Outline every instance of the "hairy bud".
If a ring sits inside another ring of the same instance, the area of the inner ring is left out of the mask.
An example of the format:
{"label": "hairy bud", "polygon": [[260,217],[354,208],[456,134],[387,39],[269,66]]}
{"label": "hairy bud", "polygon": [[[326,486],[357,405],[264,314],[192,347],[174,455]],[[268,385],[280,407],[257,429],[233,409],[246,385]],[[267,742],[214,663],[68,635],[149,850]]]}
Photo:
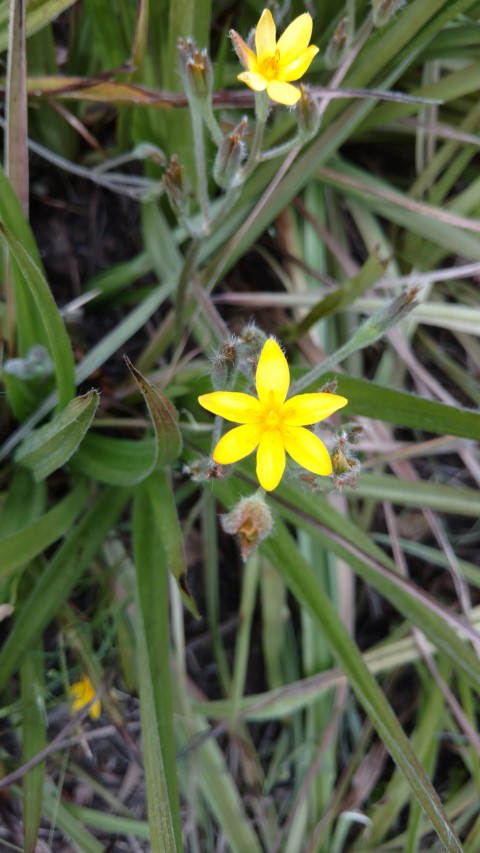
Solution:
{"label": "hairy bud", "polygon": [[373,22],[375,27],[380,28],[386,25],[397,11],[404,5],[405,0],[373,0],[372,7]]}
{"label": "hairy bud", "polygon": [[321,121],[321,113],[317,102],[308,88],[302,84],[300,86],[301,95],[294,108],[293,112],[297,121],[299,132],[305,142],[315,136],[319,129]]}
{"label": "hairy bud", "polygon": [[223,141],[217,153],[214,164],[213,173],[214,178],[217,184],[225,190],[236,185],[238,181],[240,167],[246,155],[246,148],[243,140],[248,126],[248,120],[244,117],[236,127]]}
{"label": "hairy bud", "polygon": [[230,513],[221,516],[221,523],[224,531],[238,538],[242,559],[245,561],[261,542],[270,535],[273,528],[273,520],[271,512],[265,500],[263,492],[259,491],[252,496],[241,499]]}
{"label": "hairy bud", "polygon": [[212,92],[213,84],[213,72],[210,60],[206,49],[198,50],[193,40],[189,38],[187,39],[179,39],[178,44],[178,49],[180,60],[181,73],[187,95],[202,99],[208,98]]}

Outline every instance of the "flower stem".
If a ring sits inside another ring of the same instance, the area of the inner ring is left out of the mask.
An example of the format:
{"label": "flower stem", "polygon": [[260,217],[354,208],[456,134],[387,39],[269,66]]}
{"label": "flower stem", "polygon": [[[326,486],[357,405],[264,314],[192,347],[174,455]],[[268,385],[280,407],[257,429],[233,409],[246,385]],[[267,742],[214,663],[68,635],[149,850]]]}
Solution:
{"label": "flower stem", "polygon": [[204,122],[211,134],[213,140],[218,148],[222,145],[224,138],[222,131],[214,115],[210,99],[205,99],[197,102]]}
{"label": "flower stem", "polygon": [[197,101],[190,101],[191,122],[193,135],[195,161],[197,176],[197,195],[203,221],[203,230],[207,233],[210,223],[210,218],[206,158],[202,116],[199,110]]}
{"label": "flower stem", "polygon": [[260,155],[269,108],[268,103],[268,97],[265,92],[255,93],[256,113],[256,122],[254,135],[248,160],[241,174],[242,182],[249,176],[259,161]]}
{"label": "flower stem", "polygon": [[258,162],[262,162],[273,159],[280,156],[285,156],[292,150],[299,145],[300,141],[298,133],[293,139],[284,143],[267,150],[259,155]]}

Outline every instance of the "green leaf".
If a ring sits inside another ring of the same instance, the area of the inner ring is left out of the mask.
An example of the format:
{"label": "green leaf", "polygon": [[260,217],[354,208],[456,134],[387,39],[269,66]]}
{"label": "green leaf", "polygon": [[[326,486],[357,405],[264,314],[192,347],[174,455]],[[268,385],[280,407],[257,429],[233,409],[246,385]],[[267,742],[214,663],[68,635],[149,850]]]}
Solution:
{"label": "green leaf", "polygon": [[17,450],[15,458],[20,464],[32,470],[34,476],[37,481],[44,479],[67,462],[78,448],[89,428],[99,405],[100,397],[97,391],[91,390],[84,395],[71,400],[65,409],[54,417],[49,423],[30,433]]}
{"label": "green leaf", "polygon": [[382,260],[375,254],[371,254],[364,264],[359,273],[336,290],[319,301],[298,324],[287,329],[283,336],[286,342],[295,341],[307,333],[316,323],[322,319],[333,314],[353,302],[370,288],[384,275],[388,262]]}
{"label": "green leaf", "polygon": [[85,505],[89,490],[89,485],[86,480],[82,480],[74,491],[39,518],[30,523],[24,518],[24,526],[0,540],[0,578],[6,578],[27,564],[65,534],[71,527]]}
{"label": "green leaf", "polygon": [[[43,645],[39,640],[36,647],[24,650],[20,667],[22,716],[22,760],[25,765],[38,754],[46,745],[46,717],[44,703]],[[27,773],[23,782],[23,816],[24,850],[30,853],[35,851],[42,811],[43,789],[45,774],[45,762],[40,762]]]}
{"label": "green leaf", "polygon": [[168,566],[176,581],[184,604],[187,608],[197,619],[201,617],[188,587],[187,578],[187,566],[184,545],[184,538],[178,515],[176,504],[168,473],[165,469],[157,472],[149,479],[149,490],[152,521],[158,528]]}
{"label": "green leaf", "polygon": [[151,474],[157,466],[177,458],[181,450],[182,440],[178,425],[177,410],[160,389],[154,388],[126,357],[127,364],[146,401],[154,425],[155,438],[138,441],[108,437],[96,434],[88,434],[73,462],[73,466],[97,481],[113,485],[134,485],[141,482]]}
{"label": "green leaf", "polygon": [[47,779],[44,790],[43,803],[43,810],[45,817],[49,820],[51,824],[59,828],[64,835],[75,844],[75,849],[84,853],[105,853],[105,845],[97,840],[74,816],[63,799],[60,791],[56,788],[52,782]]}
{"label": "green leaf", "polygon": [[[334,378],[338,378],[338,392],[347,397],[349,402],[346,413],[378,419],[401,426],[424,430],[432,433],[449,435],[477,440],[480,434],[480,412],[447,405],[382,386],[370,381],[328,371],[322,378],[322,382],[327,382]],[[303,390],[310,391],[317,390],[318,380]],[[294,368],[291,373],[295,376],[302,375]]]}
{"label": "green leaf", "polygon": [[110,437],[90,432],[85,438],[78,452],[72,460],[71,464],[73,468],[99,482],[111,485],[130,486],[142,482],[154,470],[156,458],[156,444],[154,439],[145,439],[137,441]]}
{"label": "green leaf", "polygon": [[182,439],[178,424],[178,413],[175,407],[162,391],[151,384],[134,366],[126,356],[124,356],[127,366],[130,371],[146,402],[154,426],[157,449],[157,455],[156,464],[161,465],[170,464],[178,458],[182,449]]}
{"label": "green leaf", "polygon": [[[64,408],[72,398],[75,390],[74,373],[74,361],[69,338],[52,294],[40,268],[10,230],[0,223],[0,233],[5,241],[21,272],[28,291],[30,306],[24,309],[32,311],[40,317],[48,344],[49,351],[55,365],[60,409]],[[16,295],[22,292],[22,285],[15,275],[14,280]]]}
{"label": "green leaf", "polygon": [[[31,35],[41,29],[57,17],[66,9],[74,4],[77,0],[30,0],[27,7],[26,24],[26,28],[27,36]],[[0,3],[0,52],[5,51],[8,47],[8,30],[9,12],[10,4],[9,0],[2,0]]]}
{"label": "green leaf", "polygon": [[480,494],[478,490],[461,487],[456,487],[434,482],[414,481],[408,481],[400,479],[392,475],[384,475],[372,474],[364,472],[360,476],[358,484],[354,492],[348,492],[348,498],[362,497],[371,498],[381,501],[385,500],[397,504],[405,506],[426,507],[445,513],[457,514],[476,518],[480,518]]}
{"label": "green leaf", "polygon": [[0,651],[0,691],[4,687],[13,672],[18,665],[24,650],[47,626],[79,580],[104,541],[126,504],[129,494],[126,490],[114,488],[103,491],[55,553],[31,587],[29,595],[15,611],[13,627]]}
{"label": "green leaf", "polygon": [[[152,850],[181,850],[181,836],[174,733],[170,665],[168,571],[166,556],[152,510],[149,480],[137,487],[135,496],[133,519],[134,552],[137,582],[137,654],[138,658],[148,809]],[[152,484],[156,479],[156,475],[152,475]]]}
{"label": "green leaf", "polygon": [[358,698],[395,762],[404,775],[409,785],[428,817],[447,851],[463,850],[438,796],[417,757],[397,718],[375,679],[369,671],[356,644],[343,624],[325,592],[320,585],[310,564],[301,556],[296,545],[281,521],[275,529],[275,534],[261,546],[286,582],[295,597],[307,610],[315,620],[319,631],[323,633],[333,653],[339,662]]}

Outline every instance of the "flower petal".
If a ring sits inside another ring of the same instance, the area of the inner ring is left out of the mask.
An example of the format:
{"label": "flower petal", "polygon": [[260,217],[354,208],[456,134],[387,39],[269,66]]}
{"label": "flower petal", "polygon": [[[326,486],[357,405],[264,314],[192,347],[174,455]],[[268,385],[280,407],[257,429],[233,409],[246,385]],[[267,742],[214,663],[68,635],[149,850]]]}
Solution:
{"label": "flower petal", "polygon": [[268,82],[267,89],[267,93],[272,100],[286,106],[292,106],[297,103],[301,95],[300,90],[289,83],[284,82],[280,82],[276,80],[272,80]]}
{"label": "flower petal", "polygon": [[259,92],[264,91],[267,87],[268,83],[268,79],[259,73],[252,71],[241,72],[238,76],[237,74],[237,79],[243,82],[253,90]]}
{"label": "flower petal", "polygon": [[280,61],[283,66],[289,64],[299,57],[308,47],[312,34],[313,22],[310,14],[304,13],[296,18],[286,29],[278,41],[276,47],[280,54]]}
{"label": "flower petal", "polygon": [[290,374],[288,364],[282,351],[275,339],[270,336],[264,345],[260,355],[256,373],[256,386],[259,399],[263,404],[273,409],[280,407],[285,400],[290,382]]}
{"label": "flower petal", "polygon": [[318,47],[311,45],[297,58],[286,66],[280,62],[277,73],[277,79],[282,82],[289,82],[298,80],[305,74],[315,56],[319,51]]}
{"label": "flower petal", "polygon": [[286,427],[283,431],[283,436],[286,450],[291,457],[300,465],[310,471],[318,475],[327,476],[332,473],[332,465],[329,453],[321,440],[312,432],[302,427]]}
{"label": "flower petal", "polygon": [[262,14],[256,28],[255,37],[256,57],[258,64],[262,63],[264,59],[274,57],[276,50],[276,26],[270,10],[265,9]]}
{"label": "flower petal", "polygon": [[257,398],[244,393],[225,391],[227,392],[214,392],[204,395],[198,397],[198,401],[203,408],[230,421],[243,424],[252,424],[257,423],[262,419],[264,408]]}
{"label": "flower petal", "polygon": [[249,424],[236,427],[225,434],[217,444],[213,452],[212,456],[215,462],[226,465],[240,460],[249,455],[258,446],[262,430],[260,426]]}
{"label": "flower petal", "polygon": [[266,491],[271,491],[276,488],[282,477],[286,464],[284,444],[280,430],[266,430],[261,437],[257,453],[256,473],[260,484]]}
{"label": "flower petal", "polygon": [[241,64],[248,70],[257,71],[257,63],[255,53],[250,49],[246,43],[236,31],[232,29],[229,34],[235,51]]}
{"label": "flower petal", "polygon": [[287,400],[282,407],[281,414],[282,423],[286,426],[304,426],[313,424],[326,418],[347,404],[348,400],[340,395],[325,393],[312,393],[297,395]]}

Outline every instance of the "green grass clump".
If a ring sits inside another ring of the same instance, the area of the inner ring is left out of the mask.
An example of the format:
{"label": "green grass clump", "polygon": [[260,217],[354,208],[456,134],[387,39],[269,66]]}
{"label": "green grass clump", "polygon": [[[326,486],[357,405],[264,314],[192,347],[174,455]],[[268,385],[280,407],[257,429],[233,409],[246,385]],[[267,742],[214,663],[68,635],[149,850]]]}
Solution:
{"label": "green grass clump", "polygon": [[[478,705],[480,457],[479,176],[480,4],[472,0],[326,1],[313,11],[312,43],[320,48],[307,73],[298,106],[288,109],[236,81],[241,69],[228,36],[231,27],[244,39],[263,13],[260,4],[162,3],[100,2],[0,0],[0,48],[4,56],[3,166],[0,170],[2,385],[0,400],[0,645],[2,847],[28,851],[38,849],[190,851],[399,851],[480,849]],[[350,403],[321,430],[333,460],[332,477],[317,477],[291,463],[278,489],[255,497],[265,509],[266,528],[241,514],[258,488],[252,457],[222,468],[210,456],[225,427],[199,407],[197,396],[216,390],[252,391],[259,352],[270,334],[286,346],[294,394],[338,390]],[[306,10],[301,3],[272,8],[280,32]],[[73,701],[77,685],[85,686],[85,703]]]}

